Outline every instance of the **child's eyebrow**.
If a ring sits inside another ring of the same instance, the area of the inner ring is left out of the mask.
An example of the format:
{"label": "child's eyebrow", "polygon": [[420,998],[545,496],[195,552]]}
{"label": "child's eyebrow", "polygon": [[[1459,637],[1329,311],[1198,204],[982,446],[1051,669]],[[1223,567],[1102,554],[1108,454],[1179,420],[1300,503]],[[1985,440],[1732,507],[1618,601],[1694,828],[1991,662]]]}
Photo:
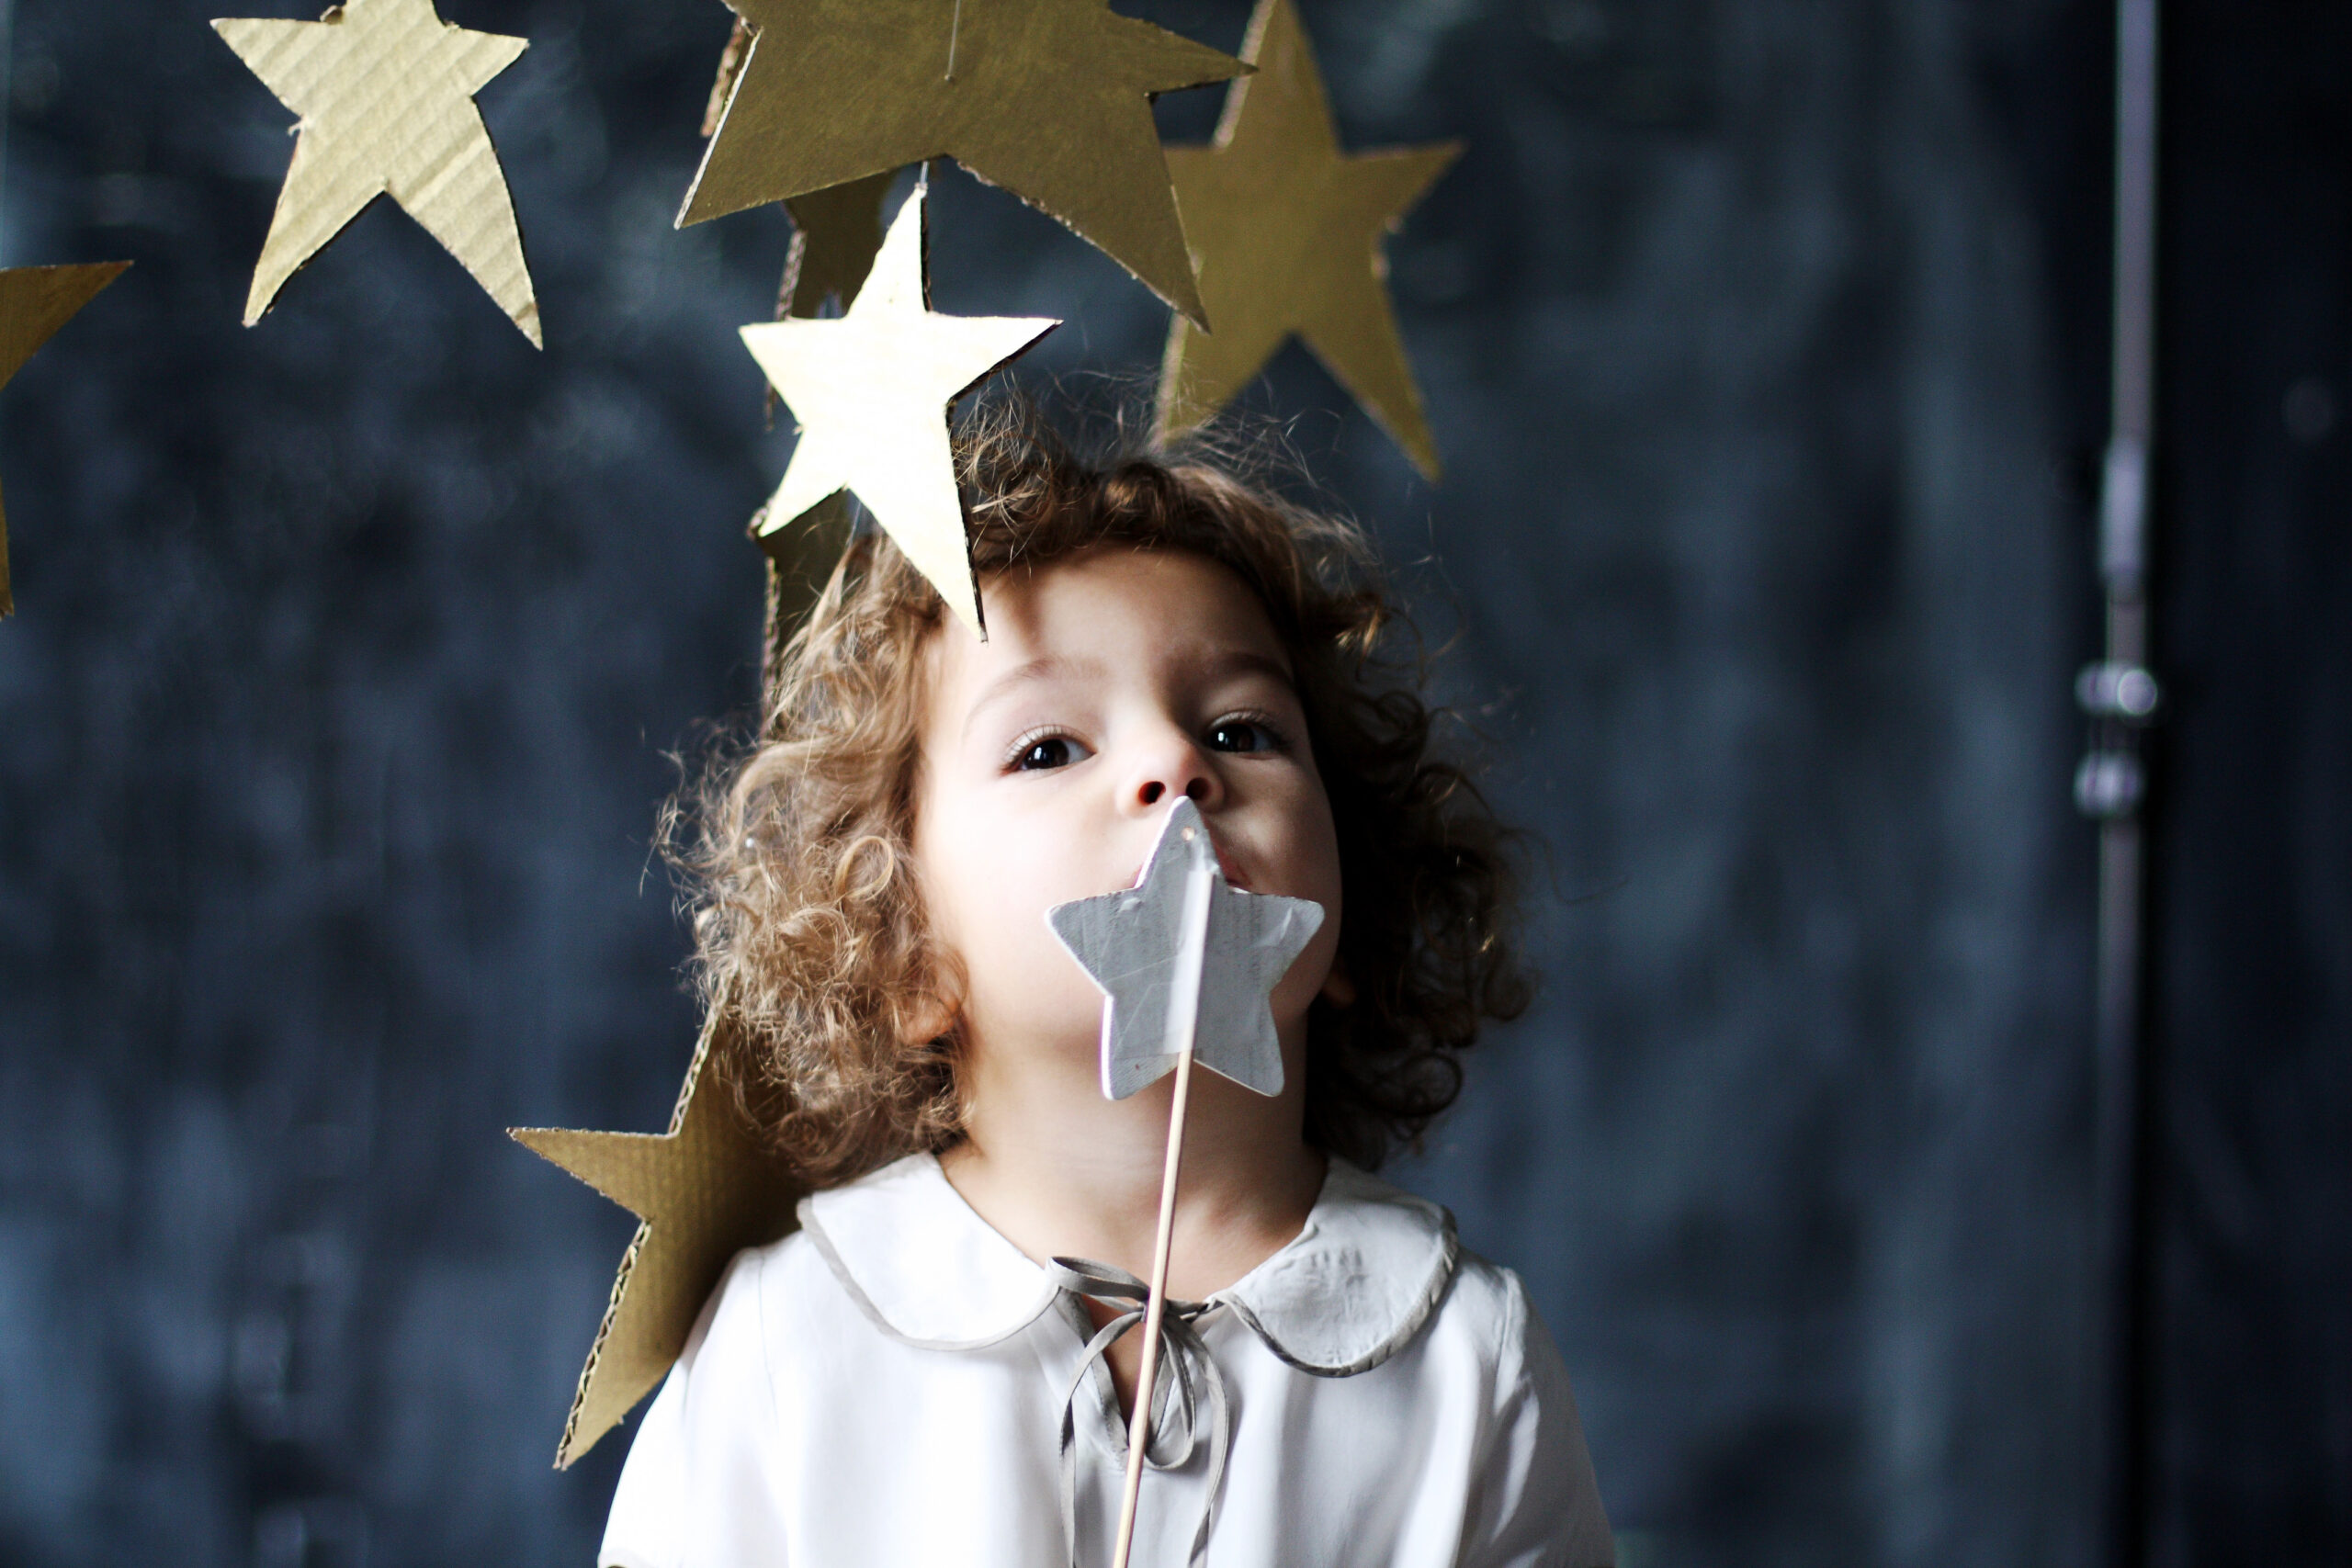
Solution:
{"label": "child's eyebrow", "polygon": [[1205,661],[1210,674],[1220,676],[1235,673],[1255,673],[1263,675],[1290,689],[1295,690],[1295,678],[1289,665],[1283,660],[1249,649],[1220,650]]}
{"label": "child's eyebrow", "polygon": [[1046,654],[1029,660],[991,679],[977,694],[968,708],[963,728],[967,736],[981,713],[1021,687],[1066,677],[1098,677],[1104,672],[1099,660],[1072,660],[1060,654]]}

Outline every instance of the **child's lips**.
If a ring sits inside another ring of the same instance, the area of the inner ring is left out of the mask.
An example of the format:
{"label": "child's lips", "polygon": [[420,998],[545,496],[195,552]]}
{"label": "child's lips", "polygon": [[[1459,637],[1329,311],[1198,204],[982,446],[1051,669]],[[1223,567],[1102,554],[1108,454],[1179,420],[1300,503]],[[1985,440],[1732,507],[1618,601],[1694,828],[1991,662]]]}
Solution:
{"label": "child's lips", "polygon": [[[1246,874],[1226,847],[1211,830],[1211,840],[1222,875],[1228,886],[1243,892],[1252,891]],[[1128,885],[1131,888],[1141,886],[1149,868],[1149,862],[1148,858],[1136,870]]]}

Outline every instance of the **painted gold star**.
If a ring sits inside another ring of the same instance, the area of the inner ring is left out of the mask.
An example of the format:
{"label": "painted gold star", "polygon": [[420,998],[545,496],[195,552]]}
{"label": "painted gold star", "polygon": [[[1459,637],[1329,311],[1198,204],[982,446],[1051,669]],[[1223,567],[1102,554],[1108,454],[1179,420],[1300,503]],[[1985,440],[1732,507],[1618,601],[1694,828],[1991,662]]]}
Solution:
{"label": "painted gold star", "polygon": [[1440,471],[1438,454],[1399,335],[1388,289],[1383,241],[1462,150],[1459,142],[1350,154],[1340,151],[1320,74],[1291,0],[1260,0],[1242,54],[1259,73],[1232,86],[1212,146],[1168,151],[1170,167],[1214,332],[1204,335],[1181,317],[1172,322],[1160,380],[1159,418],[1163,432],[1186,430],[1210,418],[1245,387],[1294,332],[1432,480]]}
{"label": "painted gold star", "polygon": [[753,34],[678,222],[696,222],[944,155],[1055,216],[1196,321],[1204,320],[1148,100],[1159,93],[1227,80],[1246,68],[1231,57],[1110,10],[1105,0],[728,0]]}
{"label": "painted gold star", "polygon": [[789,320],[742,327],[741,337],[799,424],[800,438],[761,527],[771,533],[845,488],[852,491],[976,636],[984,636],[945,415],[954,400],[1059,323],[1050,319],[952,317],[929,310],[924,268],[924,190],[917,188],[894,220],[870,275],[849,310],[839,320]]}
{"label": "painted gold star", "polygon": [[[869,270],[882,236],[881,207],[897,171],[894,166],[865,177],[785,200],[795,231],[775,317],[816,316],[829,295],[846,310]],[[707,140],[716,133],[741,72],[753,35],[749,25],[739,17],[720,61],[701,130]]]}
{"label": "painted gold star", "polygon": [[249,327],[269,310],[282,286],[379,196],[388,194],[452,253],[534,344],[542,344],[537,306],[506,180],[473,97],[528,47],[524,39],[466,30],[440,20],[432,0],[348,0],[315,22],[255,19],[216,19],[214,28],[283,103],[300,117],[295,152],[253,281],[244,319]]}
{"label": "painted gold star", "polygon": [[[0,271],[0,388],[5,388],[40,346],[131,264],[119,263],[23,268]],[[13,615],[5,507],[0,505],[0,619]]]}
{"label": "painted gold star", "polygon": [[562,1469],[584,1453],[665,1377],[729,1261],[738,1251],[778,1239],[797,1227],[796,1204],[806,1190],[795,1183],[782,1160],[758,1142],[721,1083],[703,1084],[723,1027],[714,1009],[687,1074],[668,1133],[661,1135],[541,1129],[513,1129],[511,1136],[637,1215],[641,1223],[620,1264],[607,1306],[581,1376],[555,1461]]}

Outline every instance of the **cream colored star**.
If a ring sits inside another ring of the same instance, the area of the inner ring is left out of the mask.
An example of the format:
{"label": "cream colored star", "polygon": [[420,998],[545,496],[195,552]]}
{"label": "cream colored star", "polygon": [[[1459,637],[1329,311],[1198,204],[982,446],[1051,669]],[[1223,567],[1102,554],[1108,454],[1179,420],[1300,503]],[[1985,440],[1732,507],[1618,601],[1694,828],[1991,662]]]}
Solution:
{"label": "cream colored star", "polygon": [[1310,45],[1290,0],[1261,0],[1242,52],[1258,73],[1233,85],[1212,147],[1168,149],[1170,170],[1214,333],[1204,334],[1180,315],[1171,324],[1160,384],[1159,418],[1162,431],[1187,429],[1209,418],[1243,389],[1294,332],[1432,480],[1439,473],[1439,458],[1396,322],[1381,243],[1461,151],[1459,142],[1351,154],[1341,152]]}
{"label": "cream colored star", "polygon": [[388,194],[458,259],[536,346],[542,344],[537,306],[508,187],[473,96],[528,47],[524,39],[469,31],[441,21],[431,0],[347,0],[316,22],[227,18],[212,23],[225,41],[300,119],[296,150],[254,278],[243,321],[250,327],[269,310],[282,286],[379,196]]}
{"label": "cream colored star", "polygon": [[742,339],[798,423],[800,438],[760,531],[771,533],[843,489],[850,490],[977,637],[984,634],[945,416],[955,400],[1060,323],[1053,319],[951,317],[929,310],[925,276],[924,192],[920,188],[903,204],[855,300],[839,320],[787,320],[742,327]]}

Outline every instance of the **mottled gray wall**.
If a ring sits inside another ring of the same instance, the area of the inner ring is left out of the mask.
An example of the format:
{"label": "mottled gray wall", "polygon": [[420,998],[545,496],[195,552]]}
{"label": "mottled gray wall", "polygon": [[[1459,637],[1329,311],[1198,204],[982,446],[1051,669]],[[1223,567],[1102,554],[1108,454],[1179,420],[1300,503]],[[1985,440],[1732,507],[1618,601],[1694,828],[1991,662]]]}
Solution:
{"label": "mottled gray wall", "polygon": [[[659,1125],[695,1021],[673,975],[684,943],[645,846],[671,749],[752,693],[759,570],[739,529],[784,460],[733,327],[765,314],[788,232],[774,213],[671,232],[726,15],[707,0],[447,0],[450,18],[534,40],[482,102],[513,177],[548,324],[542,358],[405,218],[371,211],[248,333],[235,321],[288,152],[284,114],[185,1],[20,0],[2,251],[9,264],[133,255],[140,265],[36,360],[0,405],[20,613],[0,641],[0,1554],[22,1564],[586,1562],[622,1443],[562,1476],[546,1465],[628,1219],[503,1142],[504,1124]],[[1984,73],[2041,49],[2057,1],[1307,0],[1351,142],[1468,135],[1473,149],[1395,247],[1397,293],[1451,471],[1428,489],[1295,352],[1268,389],[1326,480],[1381,529],[1453,650],[1448,690],[1485,707],[1500,797],[1552,846],[1533,937],[1549,982],[1538,1011],[1498,1038],[1412,1179],[1457,1206],[1471,1244],[1525,1270],[1576,1373],[1609,1502],[1642,1564],[2029,1564],[2086,1562],[2085,838],[2065,814],[2080,529],[2059,484],[2041,234]],[[1155,358],[1162,312],[1115,268],[1011,199],[946,176],[933,222],[941,308],[1068,316],[1043,368],[1138,370]],[[1148,14],[1233,48],[1241,5],[1169,0]],[[1215,96],[1166,106],[1172,130],[1204,135]]]}

